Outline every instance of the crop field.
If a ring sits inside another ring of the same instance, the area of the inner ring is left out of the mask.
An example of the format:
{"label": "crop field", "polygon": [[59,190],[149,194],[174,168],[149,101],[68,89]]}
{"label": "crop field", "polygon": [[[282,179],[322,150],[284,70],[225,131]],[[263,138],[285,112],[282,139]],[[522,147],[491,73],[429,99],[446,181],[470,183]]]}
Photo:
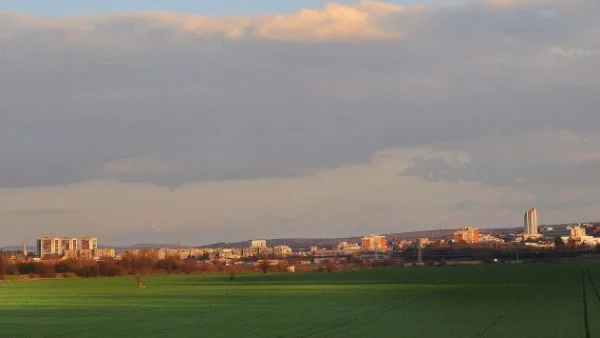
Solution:
{"label": "crop field", "polygon": [[233,282],[225,275],[182,275],[145,277],[146,288],[137,289],[134,277],[17,281],[0,281],[0,337],[134,337],[153,336],[176,337],[465,337],[600,337],[600,264],[565,263],[561,264],[517,264],[458,267],[377,269],[356,271],[284,274],[240,274]]}

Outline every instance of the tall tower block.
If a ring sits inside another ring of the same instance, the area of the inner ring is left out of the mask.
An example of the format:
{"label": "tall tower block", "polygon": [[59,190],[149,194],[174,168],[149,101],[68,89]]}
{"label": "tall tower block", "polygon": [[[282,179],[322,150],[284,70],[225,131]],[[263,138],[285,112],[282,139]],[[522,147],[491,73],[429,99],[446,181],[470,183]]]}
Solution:
{"label": "tall tower block", "polygon": [[529,208],[524,215],[524,233],[528,235],[537,235],[538,233],[537,208]]}

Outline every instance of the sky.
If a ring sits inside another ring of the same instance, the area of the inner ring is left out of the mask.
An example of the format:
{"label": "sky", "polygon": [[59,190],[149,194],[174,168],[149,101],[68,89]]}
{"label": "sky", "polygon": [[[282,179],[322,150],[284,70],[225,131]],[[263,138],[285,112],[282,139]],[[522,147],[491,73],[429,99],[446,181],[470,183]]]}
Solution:
{"label": "sky", "polygon": [[600,5],[596,0],[493,0],[406,2],[349,1],[272,1],[252,2],[132,1],[121,7],[117,2],[43,1],[0,1],[0,246],[16,245],[43,235],[96,235],[105,246],[155,242],[193,245],[260,238],[349,236],[474,225],[482,228],[522,226],[522,214],[530,206],[537,206],[540,224],[600,220],[600,129],[600,77],[600,23],[596,18]]}
{"label": "sky", "polygon": [[[130,0],[125,2],[121,0],[89,1],[73,0],[56,0],[52,1],[30,0],[0,0],[0,3],[5,10],[47,17],[55,17],[82,14],[99,13],[117,13],[127,11],[147,12],[152,11],[171,11],[209,15],[258,14],[267,13],[288,13],[307,8],[314,8],[323,7],[328,1],[320,0],[224,0],[219,1],[205,0]],[[415,0],[395,0],[387,2],[398,5],[427,4],[434,2],[450,4],[459,2],[461,0],[444,0],[440,1],[430,0],[419,1]],[[344,4],[354,4],[354,0],[339,0],[335,3]]]}

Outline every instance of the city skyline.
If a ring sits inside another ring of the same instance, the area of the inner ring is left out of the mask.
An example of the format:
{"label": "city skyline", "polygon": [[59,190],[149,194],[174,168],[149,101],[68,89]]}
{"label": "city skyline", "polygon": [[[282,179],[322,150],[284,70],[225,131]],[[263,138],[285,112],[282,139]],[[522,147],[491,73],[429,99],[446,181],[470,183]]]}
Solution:
{"label": "city skyline", "polygon": [[[600,232],[600,223],[594,223],[567,225],[542,225],[540,232],[537,223],[537,209],[532,207],[525,212],[523,232],[513,228],[484,230],[470,225],[462,228],[442,231],[408,233],[400,234],[371,234],[353,238],[307,239],[303,243],[301,239],[251,239],[236,243],[214,243],[210,245],[183,245],[179,242],[175,245],[160,243],[122,247],[100,246],[96,237],[87,236],[79,238],[71,236],[44,236],[37,239],[37,259],[65,259],[100,260],[107,257],[120,259],[119,253],[128,253],[137,254],[142,250],[158,251],[158,258],[163,259],[170,255],[174,255],[183,258],[203,256],[207,253],[213,254],[218,252],[217,257],[231,259],[235,259],[271,254],[287,256],[297,252],[303,255],[310,253],[320,252],[323,256],[336,257],[358,252],[382,252],[397,251],[400,247],[415,246],[422,248],[433,244],[437,246],[455,244],[459,246],[471,245],[477,248],[494,247],[527,246],[548,249],[567,244],[572,247],[579,246],[592,246],[600,245],[600,238],[594,235]],[[24,240],[21,255],[12,251],[13,255],[29,259],[27,247]]]}
{"label": "city skyline", "polygon": [[[526,211],[523,217],[523,234],[527,236],[535,235],[539,234],[537,218],[538,220],[537,208],[533,207],[529,207]],[[412,230],[417,232],[420,231],[456,230],[467,230],[473,226],[467,223],[465,226],[461,226],[454,228],[432,228]],[[164,238],[160,238],[162,239],[154,242],[155,243],[141,241],[136,243],[131,242],[126,244],[121,243],[122,246],[132,245],[151,244],[149,245],[162,244],[167,244],[170,242]],[[246,238],[242,239],[238,238],[230,238],[212,242],[220,242],[227,243],[248,241],[254,244],[255,240]],[[75,237],[70,237],[63,234],[57,237],[46,235],[41,238],[61,239],[70,238],[75,240],[79,240]],[[510,229],[516,227],[507,226],[496,228],[483,225],[481,229]],[[350,234],[352,235],[340,236],[333,236],[339,238],[345,238],[358,237],[358,234]],[[584,224],[581,219],[576,222],[569,222],[568,225],[577,225]],[[202,246],[208,244],[205,242],[203,243],[185,243],[189,245]],[[551,226],[558,225],[555,223],[551,223],[547,224],[543,224],[540,226]],[[298,238],[316,238],[309,235],[302,237],[295,237]],[[23,240],[23,241],[23,248],[26,248],[27,239]],[[177,246],[181,245],[180,239],[176,239]],[[40,249],[40,241],[38,238],[38,252]],[[81,238],[88,238],[88,235],[81,235]],[[590,223],[596,223],[592,220],[586,220]],[[276,240],[277,238],[272,237],[268,240]],[[293,238],[284,236],[280,238]],[[393,231],[387,234],[389,235],[393,233]],[[263,242],[265,240],[259,240]]]}
{"label": "city skyline", "polygon": [[15,245],[44,233],[83,235],[92,233],[113,245],[155,242],[209,243],[252,238],[353,236],[358,234],[461,227],[469,223],[482,228],[521,226],[525,207],[535,205],[540,212],[539,224],[600,220],[600,179],[595,170],[600,163],[599,92],[600,45],[596,42],[598,1],[519,0],[415,1],[264,2],[235,10],[232,2],[215,5],[180,0],[169,4],[139,1],[118,11],[114,1],[96,5],[64,0],[54,7],[25,0],[0,11],[0,100],[5,108],[0,113],[0,246]]}
{"label": "city skyline", "polygon": [[[83,236],[79,238],[62,234],[46,235],[37,239],[37,251],[42,252],[41,247],[43,240],[60,241],[55,244],[47,244],[49,250],[60,250],[59,242],[66,240],[80,241],[86,239],[93,239],[94,247],[104,249],[109,248],[114,250],[115,247],[121,248],[155,248],[159,246],[170,248],[195,247],[195,248],[216,247],[220,248],[230,246],[236,247],[245,242],[252,248],[266,247],[268,241],[275,241],[320,240],[324,241],[337,240],[347,244],[346,240],[362,238],[362,246],[379,246],[379,244],[365,244],[365,239],[371,243],[376,243],[383,238],[395,238],[399,235],[403,238],[424,239],[427,243],[428,238],[422,238],[423,234],[435,233],[436,238],[452,238],[456,241],[474,244],[478,244],[480,238],[488,242],[498,240],[489,236],[494,233],[503,233],[524,240],[540,240],[544,237],[553,239],[557,236],[562,236],[569,232],[572,237],[580,237],[585,235],[585,231],[581,232],[586,226],[597,226],[600,222],[573,222],[561,224],[537,224],[537,208],[531,206],[525,213],[522,231],[518,231],[519,227],[489,228],[482,227],[481,229],[472,225],[467,225],[463,227],[442,229],[422,229],[418,231],[394,233],[385,233],[378,235],[373,234],[369,235],[359,234],[326,238],[309,237],[289,237],[258,239],[247,238],[239,240],[226,240],[210,243],[183,243],[179,240],[172,244],[167,241],[129,243],[116,246],[110,243],[99,246],[97,237]],[[27,240],[23,240],[23,252],[27,252]],[[79,244],[74,244],[74,249],[79,250]],[[439,233],[447,232],[444,236]]]}

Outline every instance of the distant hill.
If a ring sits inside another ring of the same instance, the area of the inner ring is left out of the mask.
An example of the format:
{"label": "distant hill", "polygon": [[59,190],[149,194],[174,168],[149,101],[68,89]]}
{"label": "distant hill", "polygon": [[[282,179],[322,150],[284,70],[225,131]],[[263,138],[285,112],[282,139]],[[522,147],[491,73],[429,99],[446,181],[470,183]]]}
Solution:
{"label": "distant hill", "polygon": [[[267,239],[268,246],[286,245],[295,250],[305,249],[307,250],[313,245],[331,249],[335,248],[340,241],[354,242],[357,243],[361,241],[362,236],[354,236],[352,237],[320,238],[289,238]],[[453,234],[457,229],[442,229],[440,230],[428,230],[383,234],[390,240],[414,239],[424,237],[431,239],[446,239],[451,238]],[[215,248],[219,247],[236,248],[245,248],[250,246],[250,240],[245,241],[229,242],[220,242],[197,246],[201,248]],[[172,248],[177,247],[171,243],[169,244],[147,243],[142,243],[127,247],[116,247],[119,251],[128,248],[159,248],[163,247]],[[494,233],[499,234],[516,233],[523,230],[520,226],[513,228],[480,229],[482,233]]]}
{"label": "distant hill", "polygon": [[[9,252],[14,252],[19,251],[19,252],[23,250],[23,246],[8,246],[10,247],[6,247],[0,248],[0,250]],[[28,246],[27,248],[28,252],[36,252],[38,248],[34,247],[30,247]]]}
{"label": "distant hill", "polygon": [[[290,238],[268,239],[266,243],[270,246],[283,245],[287,245],[296,250],[303,249],[308,249],[313,245],[328,248],[335,248],[340,241],[356,242],[360,242],[362,236],[356,236],[352,237],[322,238]],[[457,229],[440,229],[438,230],[426,230],[384,234],[389,239],[401,240],[404,239],[414,239],[424,237],[431,239],[446,239],[451,238],[453,234]],[[220,247],[241,248],[250,246],[250,240],[245,241],[231,242],[221,242],[198,246],[202,248],[213,247]],[[171,243],[167,244],[153,243],[142,243],[131,246],[119,246],[114,248],[120,251],[130,248],[155,248],[168,247],[172,248],[177,246]],[[510,228],[498,228],[480,229],[481,233],[505,234],[522,232],[523,227],[512,227]],[[560,228],[568,226],[570,224],[557,224],[555,225],[540,225],[540,229],[549,227]],[[2,247],[1,250],[8,251],[13,251],[22,250],[21,246]],[[587,224],[592,224],[600,228],[600,222],[591,222]],[[35,252],[36,248],[28,247],[29,252]],[[100,247],[114,247],[109,245],[103,245]]]}
{"label": "distant hill", "polygon": [[[359,243],[363,235],[360,236],[328,238],[289,238],[267,239],[268,246],[287,245],[295,250],[304,249],[308,249],[313,245],[332,249],[336,247],[338,242],[343,241]],[[404,239],[408,240],[425,237],[432,239],[447,239],[452,238],[453,234],[459,228],[449,229],[427,230],[383,234],[389,239],[401,240]],[[229,248],[244,248],[250,246],[250,240],[245,241],[229,242],[219,242],[198,246],[204,248],[228,247]],[[509,228],[480,228],[480,233],[489,233],[501,235],[506,234],[515,234],[523,231],[523,227],[511,227]],[[135,244],[132,248],[148,248],[175,247],[173,244]],[[573,223],[569,224],[540,225],[540,229],[548,227],[561,228],[565,228]],[[589,224],[600,226],[600,222],[590,222]]]}
{"label": "distant hill", "polygon": [[[301,249],[308,249],[313,245],[332,249],[336,247],[338,242],[342,241],[355,242],[360,242],[362,236],[356,236],[352,237],[324,238],[293,238],[267,239],[268,246],[287,245],[296,250]],[[444,229],[440,230],[430,230],[383,234],[389,239],[414,239],[424,237],[431,239],[447,239],[452,237],[454,232],[459,229]],[[203,247],[225,247],[240,248],[249,246],[250,241],[243,241],[239,242],[221,242],[200,246]],[[516,233],[523,230],[521,227],[511,228],[481,229],[481,233],[494,233],[499,234]]]}

